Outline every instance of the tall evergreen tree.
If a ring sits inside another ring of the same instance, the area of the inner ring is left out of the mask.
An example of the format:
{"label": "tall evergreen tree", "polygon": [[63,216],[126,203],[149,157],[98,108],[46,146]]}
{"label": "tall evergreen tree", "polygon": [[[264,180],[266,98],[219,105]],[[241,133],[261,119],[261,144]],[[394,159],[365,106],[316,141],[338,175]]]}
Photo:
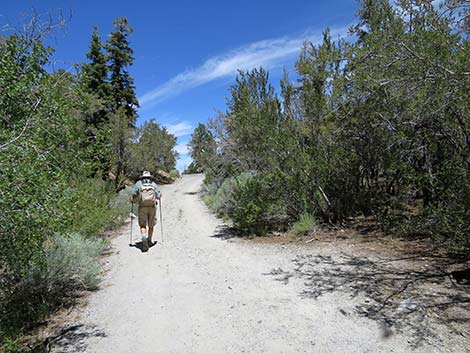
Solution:
{"label": "tall evergreen tree", "polygon": [[135,92],[134,82],[127,70],[128,66],[132,65],[134,60],[133,51],[127,38],[134,30],[130,27],[126,18],[117,18],[114,22],[115,31],[111,33],[106,45],[106,48],[109,54],[109,68],[111,75],[110,80],[113,102],[115,111],[123,106],[130,127],[134,127],[137,116],[136,109],[139,105]]}
{"label": "tall evergreen tree", "polygon": [[215,156],[216,152],[216,142],[213,135],[209,129],[203,124],[199,123],[199,124],[192,134],[191,139],[188,146],[189,146],[190,154],[195,164],[196,168],[201,170],[205,172],[207,178],[207,174],[211,172],[211,168],[214,161]]}
{"label": "tall evergreen tree", "polygon": [[108,82],[108,76],[107,57],[105,53],[103,53],[103,45],[99,35],[97,25],[94,26],[90,45],[90,50],[85,56],[91,61],[83,65],[83,83],[89,92],[95,94],[102,99],[108,99],[110,92],[110,88]]}
{"label": "tall evergreen tree", "polygon": [[89,62],[82,65],[82,75],[81,82],[86,94],[85,98],[87,108],[82,111],[83,118],[90,148],[88,160],[94,165],[94,173],[101,173],[104,178],[106,178],[110,167],[110,158],[108,124],[110,120],[111,90],[108,78],[107,56],[103,51],[104,48],[96,25],[94,27],[89,48],[90,50],[86,55]]}
{"label": "tall evergreen tree", "polygon": [[[269,75],[262,67],[248,72],[240,71],[236,79],[236,83],[231,87],[231,97],[228,102],[228,108],[226,121],[228,134],[236,144],[239,163],[246,169],[254,171],[262,171],[270,169],[272,157],[272,150],[277,142],[278,132],[278,124],[280,120],[281,105],[273,86],[269,82]],[[265,136],[261,140],[260,136]]]}

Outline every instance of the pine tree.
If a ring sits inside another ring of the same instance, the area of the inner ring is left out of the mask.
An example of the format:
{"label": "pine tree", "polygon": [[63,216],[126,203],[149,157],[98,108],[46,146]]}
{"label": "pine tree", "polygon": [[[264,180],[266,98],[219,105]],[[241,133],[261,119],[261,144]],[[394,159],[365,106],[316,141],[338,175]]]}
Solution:
{"label": "pine tree", "polygon": [[[281,118],[280,113],[281,109],[280,102],[274,88],[269,82],[269,74],[262,67],[259,69],[255,69],[249,72],[240,71],[236,79],[236,83],[231,87],[231,97],[228,102],[227,120],[226,121],[228,134],[238,147],[236,151],[238,159],[245,169],[256,171],[262,171],[271,169],[272,149],[277,142],[278,132],[278,124]],[[260,140],[260,136],[265,137]]]}
{"label": "pine tree", "polygon": [[111,33],[106,48],[109,54],[109,70],[111,74],[110,80],[114,110],[115,112],[123,106],[130,127],[134,127],[137,116],[136,108],[139,106],[135,93],[134,81],[128,72],[127,67],[132,65],[134,58],[132,49],[127,38],[133,31],[126,18],[117,18],[114,22],[115,31]]}
{"label": "pine tree", "polygon": [[82,88],[82,101],[84,108],[81,112],[83,120],[85,124],[85,131],[88,138],[88,154],[87,161],[91,163],[94,173],[98,175],[102,175],[103,179],[107,179],[111,161],[109,126],[111,114],[111,89],[108,78],[107,56],[103,51],[104,48],[96,26],[94,26],[89,48],[90,49],[86,56],[89,62],[82,64],[81,84]]}
{"label": "pine tree", "polygon": [[215,155],[216,151],[216,143],[213,135],[209,129],[203,124],[199,123],[199,124],[192,134],[191,136],[191,140],[189,143],[190,154],[197,169],[204,171],[206,174],[211,172],[211,167],[214,162]]}
{"label": "pine tree", "polygon": [[90,51],[85,55],[91,62],[83,65],[84,82],[89,91],[97,94],[101,98],[106,98],[109,94],[109,86],[107,83],[107,79],[108,69],[106,64],[107,62],[106,54],[102,52],[103,46],[101,39],[98,32],[98,26],[94,25],[90,46]]}
{"label": "pine tree", "polygon": [[94,26],[90,46],[90,50],[86,55],[90,62],[82,65],[83,77],[82,82],[87,92],[93,95],[101,100],[101,105],[91,116],[88,125],[92,125],[95,129],[99,129],[103,124],[109,120],[107,116],[107,111],[106,106],[110,103],[108,103],[111,91],[108,79],[107,56],[102,52],[103,47],[97,26]]}

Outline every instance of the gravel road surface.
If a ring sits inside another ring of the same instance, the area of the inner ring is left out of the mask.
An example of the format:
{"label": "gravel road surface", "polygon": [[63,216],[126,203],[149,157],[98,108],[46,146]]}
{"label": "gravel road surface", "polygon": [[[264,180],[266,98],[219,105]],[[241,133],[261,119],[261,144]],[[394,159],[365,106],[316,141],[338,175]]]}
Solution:
{"label": "gravel road surface", "polygon": [[[68,333],[54,343],[52,352],[128,353],[187,352],[410,352],[413,335],[389,333],[379,322],[354,314],[356,305],[361,299],[338,291],[313,299],[300,295],[305,279],[293,279],[287,284],[272,274],[279,268],[288,269],[293,267],[292,261],[295,256],[310,251],[294,247],[249,242],[230,237],[223,224],[207,210],[198,193],[203,180],[202,175],[189,175],[179,180],[175,184],[161,187],[163,196],[164,243],[161,242],[160,225],[157,225],[157,244],[144,253],[137,247],[129,247],[129,226],[122,229],[112,242],[113,254],[107,259],[106,270],[100,290],[90,295],[85,306],[80,308],[80,320],[73,323]],[[418,352],[464,352],[462,340],[442,341],[440,346],[423,344],[412,350]],[[138,228],[134,221],[134,234],[138,234]]]}

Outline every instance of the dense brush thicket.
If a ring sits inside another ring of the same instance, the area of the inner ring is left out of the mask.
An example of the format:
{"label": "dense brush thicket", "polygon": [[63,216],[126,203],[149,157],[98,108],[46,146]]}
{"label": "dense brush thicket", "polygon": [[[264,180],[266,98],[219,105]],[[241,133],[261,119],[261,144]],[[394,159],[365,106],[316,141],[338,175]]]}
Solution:
{"label": "dense brush thicket", "polygon": [[[469,1],[442,1],[438,8],[430,1],[402,0],[393,5],[387,0],[365,0],[360,2],[357,24],[351,27],[349,38],[333,40],[326,29],[322,45],[305,42],[296,65],[296,81],[291,83],[286,74],[280,83],[281,92],[277,93],[268,80],[268,73],[262,68],[240,73],[232,88],[226,112],[194,131],[190,147],[196,167],[205,171],[208,188],[214,196],[228,179],[247,172],[252,176],[230,199],[222,202],[230,205],[228,214],[237,226],[246,231],[261,234],[274,229],[286,229],[306,214],[328,222],[342,222],[349,217],[360,215],[374,217],[388,230],[396,233],[428,235],[444,240],[454,250],[463,251],[470,246],[470,81]],[[221,204],[214,197],[210,200],[213,205]]]}

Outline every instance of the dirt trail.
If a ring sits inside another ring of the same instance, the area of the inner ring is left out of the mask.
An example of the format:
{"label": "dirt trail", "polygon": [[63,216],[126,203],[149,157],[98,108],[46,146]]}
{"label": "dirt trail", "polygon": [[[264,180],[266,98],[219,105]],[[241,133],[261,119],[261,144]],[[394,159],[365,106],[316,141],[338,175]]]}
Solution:
{"label": "dirt trail", "polygon": [[[251,244],[237,239],[227,239],[222,223],[209,213],[197,194],[202,182],[202,175],[186,176],[171,186],[162,186],[165,234],[164,243],[155,245],[146,253],[128,245],[128,228],[123,228],[122,233],[112,241],[114,252],[108,260],[108,269],[100,290],[91,295],[86,306],[81,308],[80,319],[64,337],[54,342],[53,352],[133,353],[177,352],[409,352],[412,333],[391,334],[384,330],[381,323],[354,314],[355,307],[362,299],[343,292],[336,292],[313,299],[301,295],[305,279],[293,279],[287,284],[275,276],[277,268],[292,269],[295,265],[292,261],[298,254],[306,256],[310,250],[278,245]],[[416,352],[465,352],[465,338],[448,339],[443,337],[438,346],[425,343],[417,348]],[[158,230],[156,239],[160,242],[161,236]]]}

